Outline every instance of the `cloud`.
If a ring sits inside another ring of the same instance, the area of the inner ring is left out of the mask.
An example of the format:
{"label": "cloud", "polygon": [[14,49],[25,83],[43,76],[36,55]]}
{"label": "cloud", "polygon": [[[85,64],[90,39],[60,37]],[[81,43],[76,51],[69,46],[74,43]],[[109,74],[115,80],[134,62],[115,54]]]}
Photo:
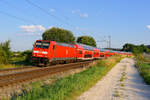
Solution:
{"label": "cloud", "polygon": [[22,25],[18,27],[22,30],[21,31],[22,35],[39,35],[47,29],[41,25]]}
{"label": "cloud", "polygon": [[51,8],[50,11],[51,12],[55,12],[55,9]]}
{"label": "cloud", "polygon": [[72,14],[75,14],[75,12],[76,11],[72,10]]}
{"label": "cloud", "polygon": [[149,29],[150,29],[150,25],[145,26]]}
{"label": "cloud", "polygon": [[72,10],[72,14],[80,14],[81,12],[79,9],[77,10]]}
{"label": "cloud", "polygon": [[78,15],[82,18],[88,18],[89,15],[86,13],[82,13],[79,9],[77,10],[72,10],[72,14],[74,14]]}
{"label": "cloud", "polygon": [[23,30],[25,32],[38,32],[46,30],[45,27],[44,27],[41,25],[22,25],[18,27]]}
{"label": "cloud", "polygon": [[88,18],[88,14],[86,13],[82,13],[84,14],[80,14],[80,17],[84,18]]}

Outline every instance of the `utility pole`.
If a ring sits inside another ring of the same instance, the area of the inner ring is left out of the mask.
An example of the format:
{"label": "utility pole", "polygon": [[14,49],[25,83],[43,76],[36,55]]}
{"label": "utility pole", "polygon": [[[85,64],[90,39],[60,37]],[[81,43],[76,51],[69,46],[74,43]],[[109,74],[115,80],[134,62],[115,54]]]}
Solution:
{"label": "utility pole", "polygon": [[111,48],[111,36],[108,36],[108,40],[109,48]]}
{"label": "utility pole", "polygon": [[102,42],[100,43],[104,42],[106,43],[105,49],[106,48],[111,48],[111,36],[110,35],[108,36],[103,40],[99,41],[95,41],[98,42]]}

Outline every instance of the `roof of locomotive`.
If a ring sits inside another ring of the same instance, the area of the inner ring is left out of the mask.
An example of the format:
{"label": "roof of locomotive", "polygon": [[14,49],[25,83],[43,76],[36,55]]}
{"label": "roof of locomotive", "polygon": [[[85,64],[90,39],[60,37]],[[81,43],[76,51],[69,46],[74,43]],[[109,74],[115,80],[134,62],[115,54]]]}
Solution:
{"label": "roof of locomotive", "polygon": [[75,45],[79,45],[77,46],[81,47],[86,50],[92,50],[93,51],[98,49],[95,47],[89,46],[84,44],[78,43]]}
{"label": "roof of locomotive", "polygon": [[46,40],[38,40],[35,42],[39,41],[50,42],[56,43],[58,45],[69,47],[75,48],[76,47],[72,44],[63,43],[54,41]]}

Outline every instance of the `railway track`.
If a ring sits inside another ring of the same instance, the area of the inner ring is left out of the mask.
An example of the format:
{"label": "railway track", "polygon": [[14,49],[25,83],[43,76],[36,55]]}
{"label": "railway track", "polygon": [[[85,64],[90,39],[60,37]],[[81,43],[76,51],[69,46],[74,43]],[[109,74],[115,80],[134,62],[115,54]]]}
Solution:
{"label": "railway track", "polygon": [[34,68],[36,67],[31,66],[33,67],[25,67],[13,68],[4,69],[0,69],[0,73],[3,72],[13,71],[25,69]]}
{"label": "railway track", "polygon": [[9,74],[20,72],[33,70],[38,69],[39,69],[39,67],[27,66],[25,67],[15,68],[1,69],[0,70],[0,75],[4,75]]}
{"label": "railway track", "polygon": [[85,62],[71,63],[69,64],[57,65],[49,67],[42,68],[28,71],[20,72],[11,74],[3,75],[0,76],[0,87],[3,87],[16,84],[24,82],[34,80],[32,79],[37,79],[50,75],[65,71],[72,69],[78,68],[81,67],[86,66],[93,61],[87,61]]}

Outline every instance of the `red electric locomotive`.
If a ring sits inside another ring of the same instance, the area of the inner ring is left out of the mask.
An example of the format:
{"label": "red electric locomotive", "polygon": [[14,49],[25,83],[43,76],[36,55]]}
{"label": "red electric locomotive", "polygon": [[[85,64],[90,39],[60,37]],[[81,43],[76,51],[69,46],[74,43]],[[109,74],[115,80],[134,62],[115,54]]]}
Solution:
{"label": "red electric locomotive", "polygon": [[34,45],[32,57],[32,61],[37,64],[42,63],[46,66],[49,63],[61,63],[72,62],[76,61],[76,50],[75,46],[70,44],[60,43],[53,41],[37,40]]}

